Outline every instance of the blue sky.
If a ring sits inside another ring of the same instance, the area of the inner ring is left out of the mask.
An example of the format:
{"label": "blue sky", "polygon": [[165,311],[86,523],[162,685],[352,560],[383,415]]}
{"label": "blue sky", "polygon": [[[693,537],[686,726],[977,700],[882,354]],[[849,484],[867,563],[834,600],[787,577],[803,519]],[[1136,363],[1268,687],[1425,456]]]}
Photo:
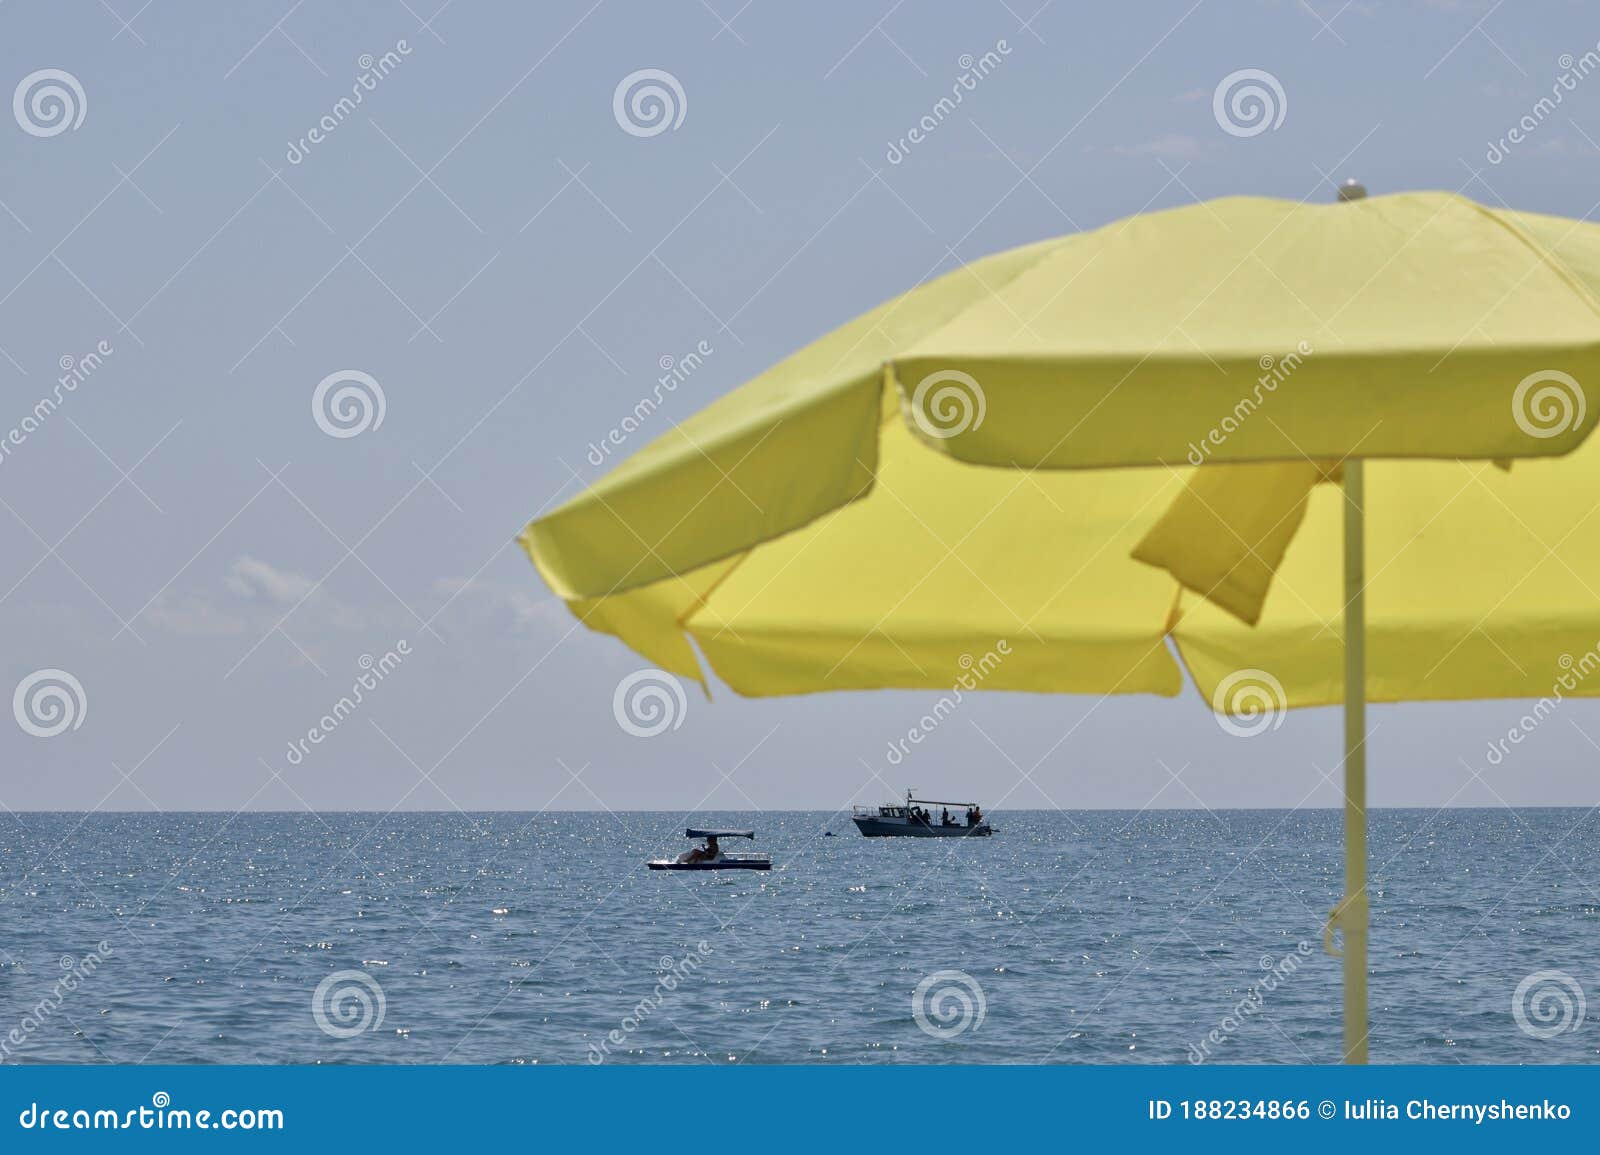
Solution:
{"label": "blue sky", "polygon": [[[71,74],[74,128],[23,111],[0,121],[0,430],[15,428],[57,390],[65,358],[93,368],[0,457],[0,621],[7,688],[43,669],[67,670],[83,688],[80,723],[48,739],[0,726],[0,802],[11,808],[731,808],[847,805],[908,785],[1015,806],[1332,806],[1338,713],[1312,710],[1247,743],[1222,732],[1199,701],[982,696],[898,767],[884,753],[931,699],[905,692],[755,702],[691,695],[680,727],[648,741],[624,733],[612,715],[612,691],[642,663],[611,640],[576,630],[512,542],[522,523],[600,473],[588,451],[651,390],[664,359],[710,350],[667,400],[663,429],[809,340],[930,274],[992,251],[1140,212],[1238,192],[1328,198],[1331,178],[1357,174],[1375,191],[1433,188],[1580,218],[1600,199],[1600,79],[1582,78],[1521,142],[1488,155],[1600,36],[1581,3],[1154,3],[1141,5],[696,2],[487,5],[420,0],[251,6],[113,1],[0,6],[0,78],[9,92],[43,69]],[[1386,804],[1594,803],[1600,707],[1572,702],[1497,767],[1485,755],[1524,707],[1494,703],[1374,709],[1373,800]],[[1241,68],[1267,70],[1283,87],[1282,123],[1251,137],[1223,132],[1212,112],[1216,85]],[[652,136],[625,132],[612,108],[622,78],[644,68],[669,72],[681,88],[681,123]],[[348,370],[378,384],[383,420],[355,436],[329,436],[312,414],[318,383]],[[887,154],[962,75],[964,54],[1000,61],[898,164]],[[406,647],[354,713],[293,763],[288,749],[402,641]]]}

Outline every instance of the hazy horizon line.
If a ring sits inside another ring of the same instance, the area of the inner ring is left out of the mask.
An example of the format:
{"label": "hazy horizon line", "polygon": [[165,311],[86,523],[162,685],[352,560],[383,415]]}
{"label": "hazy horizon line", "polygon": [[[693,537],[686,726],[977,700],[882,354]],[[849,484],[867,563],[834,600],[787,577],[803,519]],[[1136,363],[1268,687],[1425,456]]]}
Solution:
{"label": "hazy horizon line", "polygon": [[[400,808],[389,810],[345,808],[315,809],[230,809],[224,808],[120,810],[104,809],[7,808],[11,816],[57,814],[93,816],[254,814],[271,815],[319,815],[342,814],[376,815],[407,814],[469,815],[478,814],[589,814],[598,815],[730,813],[741,814],[843,814],[849,807],[778,807],[763,809],[710,808],[689,810],[667,809],[610,809],[549,807],[538,809],[494,808],[471,809],[451,808]],[[1180,812],[1187,813],[1324,811],[1342,814],[1342,805],[1328,806],[1195,806],[1123,807],[1089,806],[1070,808],[1048,807],[1005,807],[988,813],[1119,813]],[[1573,802],[1565,803],[1536,803],[1369,805],[1367,811],[1404,810],[1499,810],[1596,809],[1600,802]]]}

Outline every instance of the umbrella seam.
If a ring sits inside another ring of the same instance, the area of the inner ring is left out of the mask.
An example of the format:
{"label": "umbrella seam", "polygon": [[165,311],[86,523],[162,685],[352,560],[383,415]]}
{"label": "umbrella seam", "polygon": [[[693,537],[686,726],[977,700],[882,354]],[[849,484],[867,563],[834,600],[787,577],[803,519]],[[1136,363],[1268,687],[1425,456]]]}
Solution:
{"label": "umbrella seam", "polygon": [[1499,213],[1464,197],[1467,203],[1501,227],[1537,258],[1540,263],[1556,275],[1600,319],[1600,301],[1575,275],[1561,258],[1541,244],[1519,226]]}

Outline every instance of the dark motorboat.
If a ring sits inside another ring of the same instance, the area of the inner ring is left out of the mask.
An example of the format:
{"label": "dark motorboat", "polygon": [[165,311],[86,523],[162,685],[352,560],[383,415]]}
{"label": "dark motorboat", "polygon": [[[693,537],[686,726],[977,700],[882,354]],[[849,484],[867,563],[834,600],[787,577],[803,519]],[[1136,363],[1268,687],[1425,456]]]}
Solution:
{"label": "dark motorboat", "polygon": [[[986,837],[995,833],[976,803],[914,799],[908,789],[905,802],[873,807],[855,806],[851,818],[865,837],[906,837],[929,838],[954,837]],[[962,819],[944,818],[944,812],[952,808],[962,813]],[[929,812],[928,807],[941,807],[941,814],[936,816]]]}

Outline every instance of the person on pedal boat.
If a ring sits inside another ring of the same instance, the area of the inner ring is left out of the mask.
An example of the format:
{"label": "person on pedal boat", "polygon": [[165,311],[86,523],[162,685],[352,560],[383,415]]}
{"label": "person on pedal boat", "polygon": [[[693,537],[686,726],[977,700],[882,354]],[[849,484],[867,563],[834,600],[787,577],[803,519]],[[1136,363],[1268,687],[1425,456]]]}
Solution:
{"label": "person on pedal boat", "polygon": [[704,846],[694,848],[679,856],[679,863],[689,864],[713,861],[720,857],[720,851],[717,838],[713,835],[707,837]]}

